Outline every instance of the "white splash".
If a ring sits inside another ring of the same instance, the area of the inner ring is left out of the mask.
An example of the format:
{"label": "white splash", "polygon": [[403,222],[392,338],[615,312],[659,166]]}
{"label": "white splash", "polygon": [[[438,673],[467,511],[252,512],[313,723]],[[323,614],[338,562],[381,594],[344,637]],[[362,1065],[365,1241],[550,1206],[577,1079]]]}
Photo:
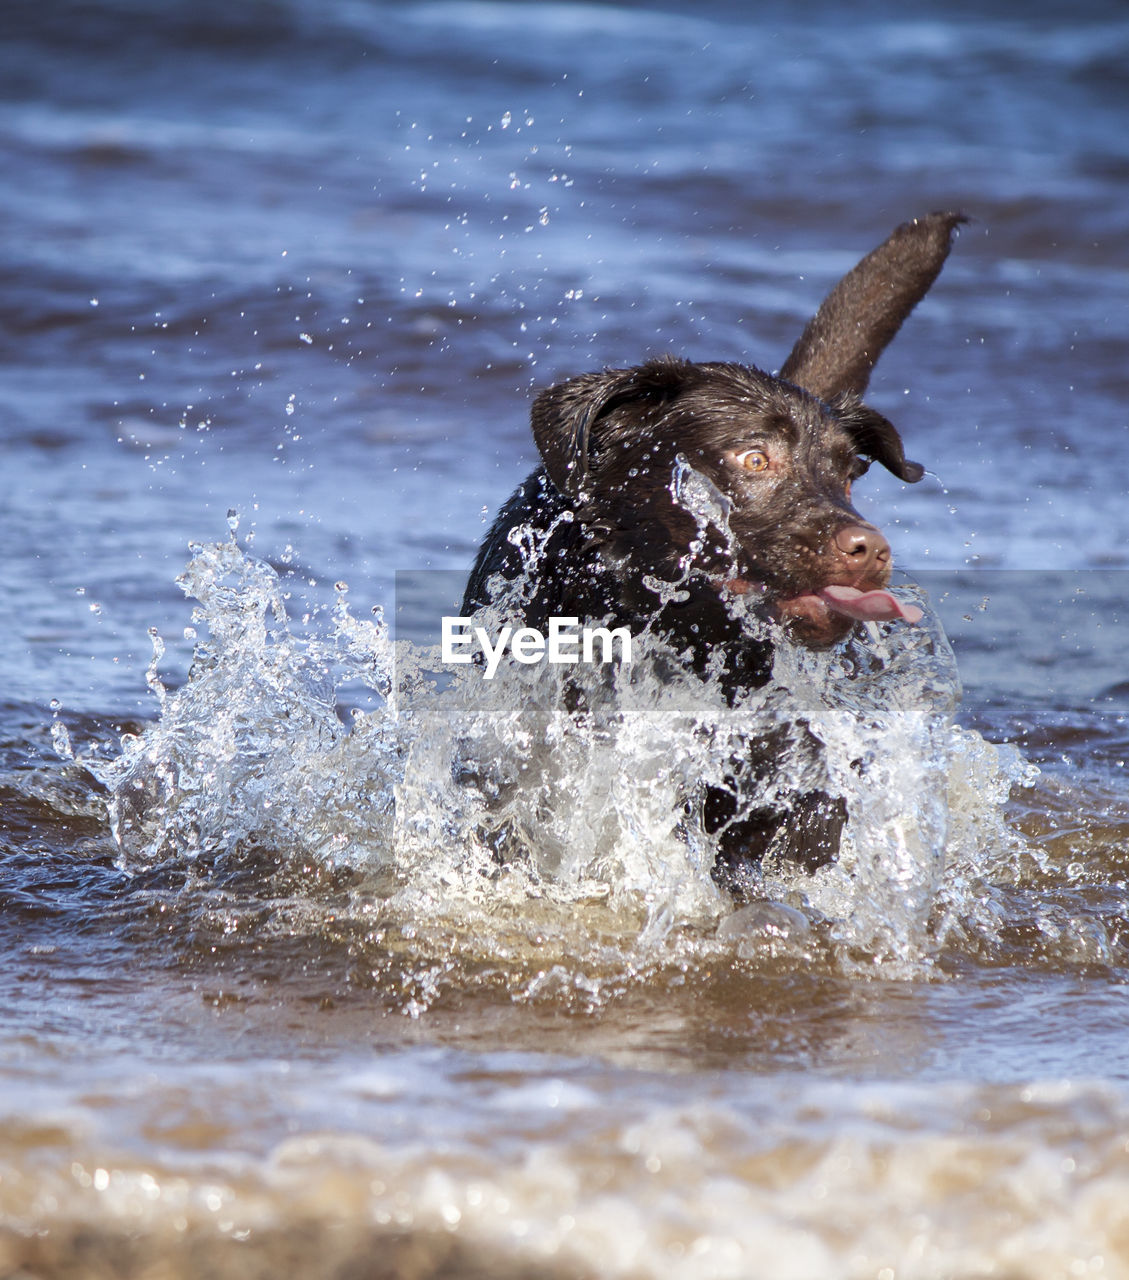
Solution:
{"label": "white splash", "polygon": [[[366,896],[401,921],[466,919],[479,937],[528,913],[555,911],[565,957],[588,948],[596,919],[639,956],[692,936],[745,954],[830,954],[835,965],[901,974],[927,969],[938,946],[937,923],[959,917],[972,843],[1010,840],[1001,807],[1020,768],[952,720],[961,692],[951,649],[922,595],[922,624],[871,625],[848,644],[820,655],[782,643],[771,683],[730,705],[718,681],[680,672],[657,650],[628,667],[505,666],[487,683],[477,668],[440,669],[437,652],[392,641],[384,622],[353,617],[341,583],[334,606],[302,636],[288,621],[279,575],[239,547],[234,531],[226,542],[196,546],[180,584],[198,603],[192,621],[206,632],[185,685],[169,692],[158,677],[159,638],[149,676],[160,717],[140,735],[124,737],[116,759],[86,762],[108,787],[113,830],[127,871],[186,863],[203,877],[255,852],[355,872]],[[782,724],[805,726],[824,749],[814,765],[806,733],[787,734],[777,770],[740,783],[741,806],[765,806],[813,783],[845,800],[850,817],[839,859],[812,875],[770,864],[754,891],[764,904],[739,916],[710,876],[717,849],[700,816],[706,786],[733,786],[733,760]],[[531,565],[542,550],[536,535],[524,530]],[[697,490],[714,524],[725,514]],[[370,699],[367,711],[356,706],[358,688]]]}

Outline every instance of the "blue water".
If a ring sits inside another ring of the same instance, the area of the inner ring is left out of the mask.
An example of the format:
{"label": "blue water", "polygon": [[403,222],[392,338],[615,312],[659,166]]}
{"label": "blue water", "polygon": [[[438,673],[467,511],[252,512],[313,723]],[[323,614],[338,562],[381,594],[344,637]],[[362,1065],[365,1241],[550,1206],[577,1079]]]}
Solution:
{"label": "blue water", "polygon": [[[152,1258],[236,1274],[233,1232],[290,1274],[323,1274],[297,1244],[270,1244],[290,1221],[347,1226],[340,1265],[394,1229],[428,1241],[421,1275],[558,1266],[563,1274],[682,1275],[793,1275],[1027,1275],[1129,1273],[1114,1209],[1126,1193],[1126,928],[1129,512],[1129,18],[1120,2],[795,5],[478,2],[58,0],[5,13],[0,40],[0,739],[0,905],[8,1011],[0,1064],[10,1137],[0,1151],[0,1271],[134,1274]],[[492,514],[533,462],[529,400],[554,379],[663,352],[777,367],[827,287],[903,219],[942,207],[970,215],[941,277],[882,360],[868,394],[930,473],[915,487],[873,469],[855,496],[891,538],[900,568],[926,587],[953,640],[966,688],[962,723],[1040,765],[1040,782],[1014,791],[1007,819],[1044,854],[1042,864],[994,851],[981,924],[940,947],[946,981],[888,980],[706,953],[558,959],[543,982],[505,925],[387,923],[382,892],[331,867],[235,869],[219,888],[183,865],[139,886],[118,866],[101,784],[51,751],[49,728],[59,718],[81,749],[155,723],[159,706],[145,679],[156,631],[168,690],[187,681],[198,622],[176,581],[194,543],[223,542],[235,511],[243,547],[279,569],[296,631],[345,584],[355,616],[395,607],[395,573],[466,569]],[[954,1191],[971,1166],[986,1170],[978,1196]],[[107,1255],[79,1238],[89,1222],[105,1232]],[[838,1197],[838,1227],[819,1214],[820,1195]]]}

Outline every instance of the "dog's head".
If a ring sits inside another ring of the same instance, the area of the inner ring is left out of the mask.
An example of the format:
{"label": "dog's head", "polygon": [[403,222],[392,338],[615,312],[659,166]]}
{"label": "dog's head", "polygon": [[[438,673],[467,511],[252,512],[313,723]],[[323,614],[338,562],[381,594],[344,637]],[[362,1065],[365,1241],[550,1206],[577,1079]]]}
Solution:
{"label": "dog's head", "polygon": [[[851,504],[851,485],[875,461],[906,482],[919,481],[924,468],[906,459],[897,429],[860,399],[876,359],[941,269],[959,215],[937,214],[903,226],[837,284],[822,305],[776,377],[749,366],[659,358],[635,368],[583,375],[542,392],[533,407],[532,428],[549,477],[575,508],[587,533],[615,562],[668,581],[694,579],[720,594],[756,591],[796,640],[820,648],[842,639],[859,618],[909,616],[885,590],[893,566],[889,543]],[[712,518],[688,504],[677,479],[688,467],[705,479]]]}

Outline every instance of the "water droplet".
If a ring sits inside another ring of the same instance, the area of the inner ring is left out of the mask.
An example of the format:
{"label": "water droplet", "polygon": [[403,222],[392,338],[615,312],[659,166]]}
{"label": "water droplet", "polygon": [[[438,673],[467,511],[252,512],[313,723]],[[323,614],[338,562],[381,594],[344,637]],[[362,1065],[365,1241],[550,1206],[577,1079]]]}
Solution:
{"label": "water droplet", "polygon": [[61,720],[57,719],[52,724],[50,734],[53,748],[59,756],[65,759],[74,759],[74,753],[67,728]]}

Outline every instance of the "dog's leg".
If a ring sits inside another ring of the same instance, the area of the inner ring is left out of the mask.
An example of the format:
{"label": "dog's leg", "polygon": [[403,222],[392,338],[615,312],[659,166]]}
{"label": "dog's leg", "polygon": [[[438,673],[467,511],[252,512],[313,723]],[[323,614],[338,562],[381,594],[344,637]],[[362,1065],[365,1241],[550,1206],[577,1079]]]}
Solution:
{"label": "dog's leg", "polygon": [[724,790],[711,788],[706,798],[704,812],[706,830],[717,837],[718,850],[713,873],[714,880],[738,899],[746,898],[749,888],[766,857],[796,867],[810,874],[835,860],[839,851],[842,832],[848,817],[845,801],[822,792],[812,792],[796,797],[788,810],[755,810],[737,818],[734,795]]}

